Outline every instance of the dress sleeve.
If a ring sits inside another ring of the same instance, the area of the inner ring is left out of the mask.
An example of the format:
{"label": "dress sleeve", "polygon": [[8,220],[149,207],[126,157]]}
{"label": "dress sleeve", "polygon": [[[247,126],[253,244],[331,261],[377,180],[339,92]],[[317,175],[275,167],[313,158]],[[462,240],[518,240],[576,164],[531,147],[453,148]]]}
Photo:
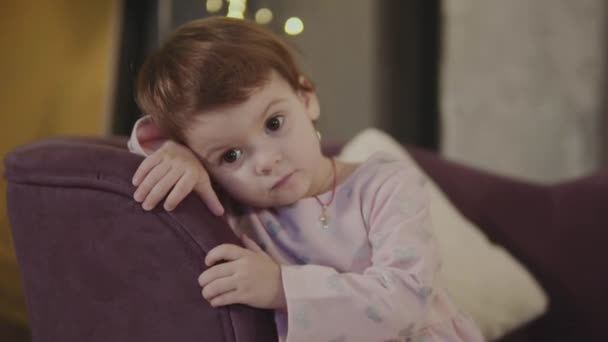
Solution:
{"label": "dress sleeve", "polygon": [[168,138],[164,131],[154,123],[149,115],[147,115],[137,120],[132,130],[128,143],[128,148],[130,152],[144,156],[148,156],[162,145]]}
{"label": "dress sleeve", "polygon": [[397,170],[381,181],[376,191],[363,198],[362,213],[366,221],[372,254],[371,265],[361,273],[340,273],[330,267],[315,265],[282,266],[282,276],[287,303],[288,316],[287,341],[402,341],[417,334],[419,330],[425,328],[428,314],[433,301],[439,261],[436,243],[432,236],[428,193],[422,175],[411,170]]}

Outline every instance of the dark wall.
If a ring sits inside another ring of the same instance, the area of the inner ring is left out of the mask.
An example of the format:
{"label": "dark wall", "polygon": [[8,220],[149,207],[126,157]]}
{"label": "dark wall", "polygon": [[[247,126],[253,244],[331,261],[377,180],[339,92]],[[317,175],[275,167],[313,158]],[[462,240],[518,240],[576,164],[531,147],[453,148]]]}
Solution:
{"label": "dark wall", "polygon": [[112,122],[112,133],[116,135],[128,135],[140,114],[133,98],[133,83],[138,69],[144,61],[146,53],[158,45],[157,20],[157,0],[146,1],[124,0],[123,5],[123,16],[121,28],[119,55],[118,59],[116,83],[114,97],[114,106]]}
{"label": "dark wall", "polygon": [[386,114],[386,121],[383,128],[400,141],[437,150],[439,143],[439,72],[441,23],[440,12],[440,0],[383,0],[379,12],[380,34],[379,69],[382,90],[379,110]]}

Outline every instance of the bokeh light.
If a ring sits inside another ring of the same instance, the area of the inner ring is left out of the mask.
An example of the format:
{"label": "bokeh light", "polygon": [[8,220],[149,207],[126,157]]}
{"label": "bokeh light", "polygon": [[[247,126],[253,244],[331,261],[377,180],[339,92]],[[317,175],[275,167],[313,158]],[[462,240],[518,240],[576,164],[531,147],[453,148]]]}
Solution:
{"label": "bokeh light", "polygon": [[267,24],[271,22],[273,18],[273,14],[271,10],[267,8],[262,8],[258,10],[257,9],[255,16],[255,21],[259,24]]}
{"label": "bokeh light", "polygon": [[291,17],[285,22],[284,29],[287,34],[292,35],[297,35],[303,32],[304,28],[304,25],[301,19],[297,17]]}
{"label": "bokeh light", "polygon": [[228,12],[226,16],[229,17],[234,18],[243,19],[246,7],[246,0],[227,0],[229,5],[228,6]]}
{"label": "bokeh light", "polygon": [[207,0],[206,4],[206,8],[207,12],[211,13],[215,13],[221,10],[221,9],[223,5],[223,1],[221,0]]}

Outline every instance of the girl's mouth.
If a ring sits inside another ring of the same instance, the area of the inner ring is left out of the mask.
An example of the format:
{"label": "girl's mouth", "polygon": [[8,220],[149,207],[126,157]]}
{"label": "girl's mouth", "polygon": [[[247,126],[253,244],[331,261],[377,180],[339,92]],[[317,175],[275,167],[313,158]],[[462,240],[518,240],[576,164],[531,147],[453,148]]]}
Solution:
{"label": "girl's mouth", "polygon": [[273,185],[271,189],[274,190],[275,190],[285,185],[289,181],[291,177],[295,172],[295,171],[292,172],[283,177]]}

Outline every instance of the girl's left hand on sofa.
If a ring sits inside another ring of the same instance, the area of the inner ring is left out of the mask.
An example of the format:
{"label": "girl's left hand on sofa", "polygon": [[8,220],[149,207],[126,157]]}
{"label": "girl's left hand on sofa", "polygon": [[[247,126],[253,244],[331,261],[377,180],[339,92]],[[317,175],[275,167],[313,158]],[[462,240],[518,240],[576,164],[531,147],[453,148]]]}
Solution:
{"label": "girl's left hand on sofa", "polygon": [[245,304],[253,307],[267,309],[284,309],[286,304],[281,275],[280,265],[276,262],[250,238],[243,234],[242,240],[246,248],[231,244],[224,244],[217,246],[210,251],[205,259],[205,264],[210,267],[200,275],[198,279],[199,284],[202,288],[202,295],[214,307],[232,304]]}

